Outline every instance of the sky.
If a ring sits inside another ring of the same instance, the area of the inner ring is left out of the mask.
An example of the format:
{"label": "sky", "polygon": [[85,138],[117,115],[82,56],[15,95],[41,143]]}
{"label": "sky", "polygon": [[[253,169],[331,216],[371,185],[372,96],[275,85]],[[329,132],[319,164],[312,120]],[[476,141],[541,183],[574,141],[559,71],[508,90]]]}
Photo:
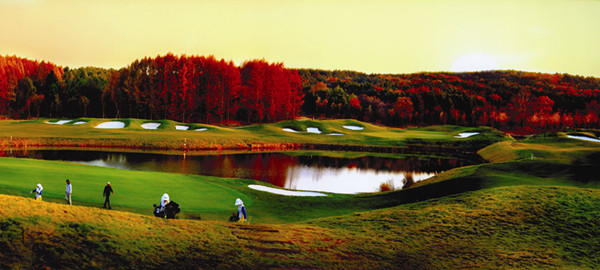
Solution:
{"label": "sky", "polygon": [[32,59],[49,61],[61,66],[77,67],[92,66],[111,68],[125,67],[136,59],[172,53],[191,55],[213,55],[239,64],[252,59],[264,59],[270,62],[282,62],[288,68],[312,68],[332,70],[352,70],[370,73],[403,73],[502,69],[571,74],[600,77],[600,1],[554,0],[502,0],[417,0],[411,1],[359,0],[279,1],[223,0],[219,1],[111,0],[0,0],[0,55],[15,55]]}

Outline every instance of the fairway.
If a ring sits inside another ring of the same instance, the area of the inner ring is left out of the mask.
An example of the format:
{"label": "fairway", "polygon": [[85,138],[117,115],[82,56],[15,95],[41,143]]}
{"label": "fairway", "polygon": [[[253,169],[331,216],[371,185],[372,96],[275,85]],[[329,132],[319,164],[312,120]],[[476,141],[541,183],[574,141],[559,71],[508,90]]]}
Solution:
{"label": "fairway", "polygon": [[[177,130],[179,123],[167,121],[166,129],[145,129],[140,126],[146,121],[131,119],[122,129],[95,129],[90,122],[98,124],[104,120],[92,119],[83,124],[69,125],[81,119],[53,125],[38,121],[5,123],[4,133],[18,132],[16,127],[28,126],[41,132],[11,138],[3,137],[4,145],[14,145],[14,141],[54,143],[95,141],[107,148],[132,143],[171,152],[181,151],[170,147],[175,140],[200,145],[237,142],[281,145],[298,141],[311,145],[342,145],[369,146],[368,150],[411,149],[447,149],[432,155],[450,156],[452,152],[479,150],[478,154],[489,162],[450,170],[405,189],[387,192],[351,194],[324,193],[328,196],[310,197],[287,196],[265,191],[275,186],[252,180],[156,172],[122,170],[63,162],[0,157],[0,194],[16,204],[0,210],[4,217],[0,222],[4,232],[0,243],[16,243],[2,259],[4,268],[16,265],[67,265],[51,259],[65,252],[59,243],[80,248],[85,256],[73,254],[71,258],[85,266],[93,264],[106,267],[139,268],[163,268],[173,265],[183,266],[201,265],[219,269],[283,267],[377,269],[536,268],[600,268],[600,255],[594,247],[599,237],[597,233],[600,180],[597,175],[600,149],[599,143],[568,138],[578,132],[545,134],[518,141],[493,129],[444,126],[404,129],[389,129],[352,120],[307,121],[290,121],[237,128],[199,127],[208,129],[200,132]],[[164,192],[183,209],[176,220],[163,220],[152,216],[152,204],[157,203]],[[234,224],[225,222],[237,208],[234,204],[236,197],[243,200],[250,218],[249,224]],[[115,192],[111,199],[113,210],[101,209],[103,203],[102,190],[109,180]],[[340,152],[309,150],[304,153],[329,156],[361,157],[366,152]],[[73,206],[67,206],[64,200],[65,181],[68,177],[73,185]],[[38,182],[44,185],[44,202],[35,202],[30,192]],[[160,250],[170,259],[166,262],[154,259],[152,250]],[[22,238],[42,233],[48,236],[25,243]],[[400,156],[389,152],[372,154],[383,156]],[[322,134],[307,132],[309,128],[318,128]],[[364,127],[359,130],[343,128],[348,125]],[[326,132],[345,134],[341,136],[326,136]],[[43,245],[43,255],[34,251]],[[282,129],[292,129],[300,132],[287,132]]]}
{"label": "fairway", "polygon": [[39,182],[44,186],[43,197],[47,200],[60,202],[64,196],[65,184],[65,179],[70,179],[73,186],[72,201],[76,204],[102,207],[104,200],[102,193],[104,187],[109,180],[115,192],[111,199],[112,204],[115,209],[125,209],[137,212],[152,212],[152,205],[159,202],[163,193],[168,193],[173,201],[180,203],[186,212],[194,213],[207,212],[227,212],[234,208],[233,203],[238,196],[252,205],[252,200],[236,189],[214,184],[218,180],[207,177],[163,173],[136,171],[131,171],[57,162],[4,158],[0,160],[0,169],[3,173],[0,185],[10,190],[9,194],[21,196],[29,196],[29,191]]}
{"label": "fairway", "polygon": [[[159,202],[163,193],[168,193],[172,201],[179,203],[183,211],[177,216],[182,218],[225,221],[237,208],[234,204],[237,197],[243,200],[254,222],[293,222],[313,217],[325,216],[354,211],[354,208],[341,208],[337,211],[327,211],[328,204],[341,204],[352,195],[333,194],[321,199],[278,195],[249,188],[249,184],[269,185],[252,180],[219,178],[206,176],[123,170],[62,162],[9,158],[0,158],[0,171],[2,175],[0,182],[0,193],[25,197],[34,197],[30,192],[38,182],[44,186],[43,199],[49,202],[64,203],[65,179],[69,179],[73,187],[72,204],[102,208],[104,201],[102,190],[109,180],[114,191],[111,200],[112,209],[151,215],[153,209],[152,205]],[[313,207],[304,209],[301,205],[309,202]],[[291,213],[284,209],[295,209]]]}
{"label": "fairway", "polygon": [[[333,147],[338,145],[368,147],[404,147],[422,145],[440,147],[463,147],[475,150],[495,142],[510,139],[507,135],[494,129],[483,127],[474,128],[454,126],[440,126],[402,129],[379,126],[355,120],[346,119],[340,120],[299,120],[239,127],[222,127],[191,123],[181,123],[169,120],[113,119],[78,118],[69,120],[47,119],[24,121],[0,121],[0,146],[20,148],[30,146],[60,146],[171,150],[183,151],[188,150],[279,150],[305,148],[309,145],[326,145]],[[94,127],[108,122],[120,122],[124,124],[123,128],[100,129]],[[156,129],[148,129],[141,127],[148,123],[161,123]],[[461,139],[459,134],[469,132],[478,134]],[[343,126],[361,127],[360,131],[349,129]],[[178,130],[177,126],[187,126],[190,130]],[[321,133],[307,132],[312,128],[317,128]],[[299,132],[288,132],[283,129],[292,129]],[[342,134],[334,137],[327,134]]]}

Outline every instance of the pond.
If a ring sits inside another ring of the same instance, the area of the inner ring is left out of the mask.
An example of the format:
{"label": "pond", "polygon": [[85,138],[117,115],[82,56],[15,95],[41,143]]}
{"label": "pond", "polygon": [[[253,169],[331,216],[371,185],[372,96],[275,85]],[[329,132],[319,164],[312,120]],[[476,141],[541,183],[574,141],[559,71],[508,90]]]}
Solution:
{"label": "pond", "polygon": [[411,156],[401,158],[368,156],[350,158],[326,156],[322,154],[317,155],[300,152],[264,152],[256,153],[173,155],[168,154],[113,152],[78,150],[39,150],[3,151],[0,156],[23,157],[47,160],[56,160],[121,169],[169,172],[233,178],[254,179],[288,189],[344,193],[379,192],[381,183],[388,183],[396,189],[402,188],[403,181],[407,174],[411,174],[415,182],[431,177],[443,171],[458,167],[474,164],[474,162],[460,159],[426,158]]}

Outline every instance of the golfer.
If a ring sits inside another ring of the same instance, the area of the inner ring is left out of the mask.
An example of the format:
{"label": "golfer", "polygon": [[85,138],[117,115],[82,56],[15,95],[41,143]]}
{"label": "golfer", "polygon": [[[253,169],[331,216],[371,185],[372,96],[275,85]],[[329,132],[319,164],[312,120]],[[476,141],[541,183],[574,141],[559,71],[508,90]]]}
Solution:
{"label": "golfer", "polygon": [[36,193],[35,198],[36,201],[42,201],[42,192],[43,188],[41,184],[42,183],[38,183],[35,189],[30,192],[31,193],[35,192]]}
{"label": "golfer", "polygon": [[105,200],[103,208],[107,208],[107,204],[108,205],[108,209],[111,209],[110,201],[109,196],[114,193],[109,181],[107,184],[104,189],[103,196],[105,196]]}
{"label": "golfer", "polygon": [[72,186],[69,179],[66,179],[66,189],[65,198],[68,204],[71,205],[72,205],[71,195],[72,193]]}
{"label": "golfer", "polygon": [[166,205],[170,203],[170,198],[168,194],[166,193],[164,193],[161,198],[160,205],[160,212],[164,212],[165,210]]}
{"label": "golfer", "polygon": [[245,222],[247,221],[246,210],[242,200],[239,198],[237,198],[235,202],[235,205],[238,206],[238,214],[239,222]]}

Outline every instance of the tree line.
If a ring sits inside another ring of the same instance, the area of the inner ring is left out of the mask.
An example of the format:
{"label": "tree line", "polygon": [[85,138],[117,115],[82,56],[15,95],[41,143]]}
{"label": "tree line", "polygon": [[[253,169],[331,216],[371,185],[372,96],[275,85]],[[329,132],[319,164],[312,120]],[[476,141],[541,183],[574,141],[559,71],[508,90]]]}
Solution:
{"label": "tree line", "polygon": [[136,60],[127,67],[116,70],[91,67],[84,67],[76,69],[62,68],[50,63],[34,61],[12,56],[0,57],[0,114],[7,118],[21,119],[35,117],[84,117],[166,119],[188,122],[200,122],[216,124],[230,124],[272,122],[298,117],[303,102],[302,81],[296,70],[286,69],[282,63],[269,63],[264,60],[251,60],[238,67],[230,61],[218,60],[212,56],[207,57],[166,54],[166,55]]}
{"label": "tree line", "polygon": [[351,71],[330,71],[309,69],[293,70],[285,68],[282,63],[269,63],[264,60],[247,61],[238,67],[232,62],[209,57],[166,54],[162,56],[144,58],[118,70],[89,67],[73,69],[60,67],[48,62],[39,62],[13,56],[0,57],[0,117],[21,119],[36,117],[88,117],[168,119],[184,122],[199,122],[215,124],[250,124],[293,119],[299,115],[320,118],[351,118],[393,126],[452,124],[471,126],[489,126],[508,131],[528,133],[576,127],[600,128],[600,78],[513,71],[494,71],[459,73],[369,74]]}
{"label": "tree line", "polygon": [[272,64],[262,60],[247,61],[239,68],[232,61],[218,60],[211,56],[179,56],[169,54],[135,61],[130,65],[112,74],[102,96],[104,107],[103,115],[113,117],[129,117],[149,119],[170,119],[185,122],[197,122],[225,124],[270,122],[294,118],[299,114],[303,99],[301,84],[301,78],[296,71],[287,69],[280,63]]}
{"label": "tree line", "polygon": [[62,79],[63,69],[51,63],[43,61],[39,62],[13,56],[8,56],[4,57],[0,56],[0,116],[11,118],[28,118],[32,116],[32,112],[36,116],[43,112],[42,108],[53,102],[52,96],[58,89],[57,83]]}
{"label": "tree line", "polygon": [[468,126],[491,126],[502,130],[522,133],[539,132],[575,127],[599,128],[600,104],[600,78],[576,76],[565,74],[549,74],[513,71],[496,71],[457,73],[424,73],[395,75],[367,74],[351,71],[330,71],[305,69],[298,71],[304,80],[305,102],[303,108],[305,114],[315,117],[351,118],[394,126],[452,124]]}

